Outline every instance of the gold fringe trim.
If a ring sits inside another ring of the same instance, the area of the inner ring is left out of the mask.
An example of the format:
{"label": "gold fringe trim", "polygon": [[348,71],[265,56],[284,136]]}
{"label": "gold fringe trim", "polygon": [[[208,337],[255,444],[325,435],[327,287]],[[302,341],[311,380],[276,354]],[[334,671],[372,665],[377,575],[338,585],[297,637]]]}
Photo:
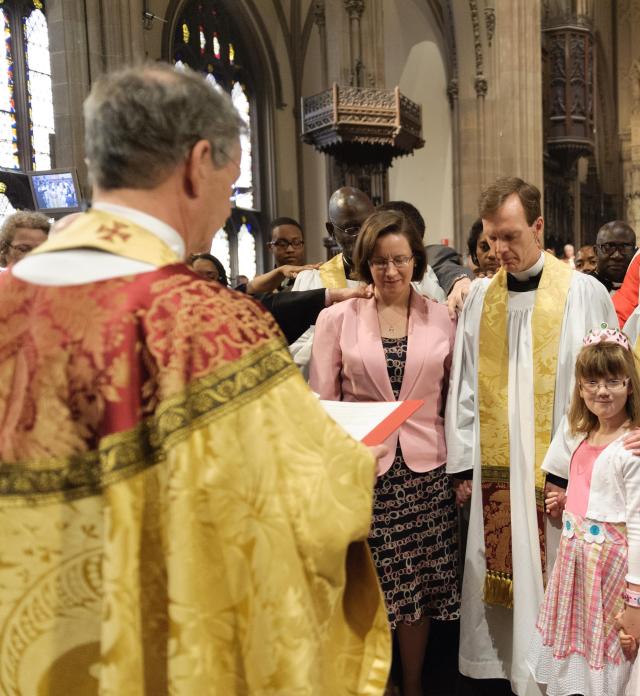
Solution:
{"label": "gold fringe trim", "polygon": [[512,577],[507,573],[496,571],[487,571],[485,576],[484,589],[484,603],[500,605],[510,609],[513,609],[513,584]]}

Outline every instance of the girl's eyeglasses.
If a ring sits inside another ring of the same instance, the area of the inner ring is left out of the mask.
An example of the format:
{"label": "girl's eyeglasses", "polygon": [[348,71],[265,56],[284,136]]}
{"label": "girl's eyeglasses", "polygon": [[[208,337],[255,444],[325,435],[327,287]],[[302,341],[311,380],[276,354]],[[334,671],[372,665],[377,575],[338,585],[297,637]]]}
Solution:
{"label": "girl's eyeglasses", "polygon": [[587,380],[581,381],[581,385],[582,389],[591,394],[595,394],[601,386],[604,386],[606,390],[613,393],[622,391],[627,386],[629,379],[610,379],[601,381],[595,380]]}

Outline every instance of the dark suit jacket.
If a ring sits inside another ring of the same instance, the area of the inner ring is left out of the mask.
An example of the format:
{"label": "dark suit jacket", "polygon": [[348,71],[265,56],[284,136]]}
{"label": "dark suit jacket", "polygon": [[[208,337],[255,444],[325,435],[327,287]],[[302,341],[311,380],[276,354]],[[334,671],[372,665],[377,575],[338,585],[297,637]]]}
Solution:
{"label": "dark suit jacket", "polygon": [[432,244],[425,247],[427,255],[428,264],[432,267],[440,285],[448,296],[455,280],[464,274],[472,280],[474,276],[471,270],[462,265],[460,254],[454,248],[438,244]]}
{"label": "dark suit jacket", "polygon": [[284,334],[289,344],[298,339],[310,326],[314,325],[319,314],[325,307],[325,289],[320,289],[296,292],[262,293],[255,296],[273,315]]}

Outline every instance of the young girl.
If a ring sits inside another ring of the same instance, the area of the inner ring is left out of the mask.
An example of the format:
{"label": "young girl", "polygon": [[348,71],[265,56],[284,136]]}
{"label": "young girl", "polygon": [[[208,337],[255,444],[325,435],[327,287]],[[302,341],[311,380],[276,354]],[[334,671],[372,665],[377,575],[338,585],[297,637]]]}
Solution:
{"label": "young girl", "polygon": [[[640,459],[624,449],[622,440],[627,430],[640,426],[640,380],[634,355],[625,334],[604,324],[601,328],[588,334],[576,363],[574,393],[565,428],[560,428],[541,466],[549,475],[570,480],[566,495],[549,492],[545,499],[547,514],[558,517],[564,504],[562,535],[557,557],[546,591],[527,661],[537,682],[547,685],[547,695],[623,696],[637,647],[633,637],[640,635]],[[618,635],[616,616],[624,630]]]}

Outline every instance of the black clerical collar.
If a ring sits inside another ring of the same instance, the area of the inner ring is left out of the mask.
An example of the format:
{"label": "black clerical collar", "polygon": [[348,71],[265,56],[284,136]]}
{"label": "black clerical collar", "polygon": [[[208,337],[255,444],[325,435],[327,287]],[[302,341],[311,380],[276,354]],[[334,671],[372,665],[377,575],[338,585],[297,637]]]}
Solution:
{"label": "black clerical collar", "polygon": [[525,292],[535,290],[538,288],[543,271],[541,270],[539,273],[523,280],[519,280],[511,274],[507,272],[507,287],[509,291],[516,292]]}

